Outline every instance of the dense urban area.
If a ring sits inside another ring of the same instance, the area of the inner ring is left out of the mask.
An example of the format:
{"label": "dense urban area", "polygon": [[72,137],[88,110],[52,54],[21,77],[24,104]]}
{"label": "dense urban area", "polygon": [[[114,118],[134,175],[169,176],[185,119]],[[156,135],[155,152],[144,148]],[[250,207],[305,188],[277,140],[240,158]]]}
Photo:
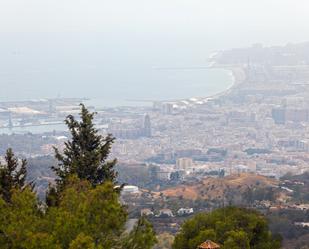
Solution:
{"label": "dense urban area", "polygon": [[[160,238],[166,242],[172,241],[183,222],[194,214],[231,205],[254,208],[264,213],[269,220],[271,231],[282,235],[284,248],[305,248],[309,239],[309,43],[283,45],[269,48],[257,43],[251,47],[216,52],[209,60],[211,68],[220,68],[231,71],[234,78],[234,85],[222,93],[209,97],[198,96],[183,100],[154,102],[149,105],[134,107],[99,108],[88,106],[90,110],[96,112],[95,120],[96,126],[103,135],[111,134],[116,138],[110,157],[117,158],[118,182],[127,184],[122,190],[121,201],[128,206],[129,218],[133,222],[143,214],[148,217]],[[8,147],[12,147],[18,157],[28,159],[28,181],[36,181],[36,190],[42,200],[49,183],[54,182],[55,176],[49,166],[56,164],[53,147],[64,149],[64,142],[70,138],[68,132],[63,127],[63,121],[67,115],[72,114],[77,116],[80,111],[79,103],[88,101],[84,99],[59,99],[38,100],[0,103],[0,151],[3,156]],[[49,132],[43,130],[48,128]]]}

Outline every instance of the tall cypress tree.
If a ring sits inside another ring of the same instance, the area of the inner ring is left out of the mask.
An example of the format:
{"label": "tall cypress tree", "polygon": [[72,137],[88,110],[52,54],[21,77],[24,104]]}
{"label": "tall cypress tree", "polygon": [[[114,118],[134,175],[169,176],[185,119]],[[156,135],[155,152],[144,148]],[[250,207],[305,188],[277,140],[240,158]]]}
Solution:
{"label": "tall cypress tree", "polygon": [[26,183],[27,170],[26,169],[27,162],[24,158],[21,162],[21,164],[19,164],[18,159],[14,154],[12,149],[10,148],[6,151],[5,160],[5,164],[0,164],[0,194],[2,197],[6,202],[10,202],[11,196],[11,190],[14,189],[22,189],[25,187]]}
{"label": "tall cypress tree", "polygon": [[76,120],[74,116],[70,115],[66,118],[65,122],[71,134],[71,140],[65,142],[65,147],[62,154],[56,147],[55,150],[55,156],[58,161],[58,165],[52,168],[58,177],[58,184],[64,184],[69,175],[76,174],[81,179],[88,180],[94,186],[102,183],[108,180],[115,183],[117,175],[114,169],[116,163],[116,159],[112,160],[108,160],[108,158],[114,138],[110,134],[105,137],[99,134],[98,130],[94,126],[93,121],[95,113],[90,113],[85,106],[81,103],[80,121]]}

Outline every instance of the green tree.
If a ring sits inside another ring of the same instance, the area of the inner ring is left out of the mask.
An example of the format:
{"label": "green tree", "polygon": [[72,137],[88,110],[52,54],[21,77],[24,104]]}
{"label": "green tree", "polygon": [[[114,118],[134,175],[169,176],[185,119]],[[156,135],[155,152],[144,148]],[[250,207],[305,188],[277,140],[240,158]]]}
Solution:
{"label": "green tree", "polygon": [[83,233],[82,233],[78,235],[76,239],[71,242],[70,245],[69,249],[95,249],[95,244],[92,237],[84,235]]}
{"label": "green tree", "polygon": [[12,249],[27,248],[35,248],[33,239],[37,229],[39,225],[41,214],[38,208],[36,196],[32,191],[30,187],[26,187],[23,191],[13,189],[11,192],[11,199],[9,203],[5,202],[4,199],[0,198],[0,248],[8,248]]}
{"label": "green tree", "polygon": [[98,130],[94,127],[93,120],[95,113],[90,113],[82,103],[81,105],[80,121],[76,120],[74,116],[70,115],[66,118],[65,122],[71,134],[71,140],[66,142],[63,154],[55,147],[55,156],[59,163],[58,166],[53,167],[53,169],[59,178],[59,182],[64,182],[69,175],[76,174],[81,179],[87,180],[95,186],[101,184],[105,181],[109,181],[113,182],[116,180],[117,174],[114,169],[116,163],[116,159],[109,161],[108,157],[110,153],[111,146],[115,139],[110,135],[104,137],[99,134]]}
{"label": "green tree", "polygon": [[51,235],[45,232],[37,232],[28,236],[28,237],[24,243],[23,244],[23,248],[28,249],[43,249],[41,248],[48,249],[62,249],[59,244],[55,241],[55,238]]}
{"label": "green tree", "polygon": [[250,247],[248,235],[247,233],[241,230],[237,231],[231,231],[228,233],[227,234],[228,237],[227,238],[224,242],[224,248],[229,249],[250,249]]}
{"label": "green tree", "polygon": [[19,163],[12,150],[13,149],[8,149],[5,156],[5,164],[0,164],[0,196],[8,203],[11,199],[11,191],[14,189],[21,189],[25,187],[26,183],[25,184],[27,173],[26,168],[27,162],[26,160],[22,160],[20,164]]}
{"label": "green tree", "polygon": [[152,226],[143,215],[138,221],[134,228],[125,240],[124,245],[123,247],[127,249],[151,249],[157,242],[156,236]]}
{"label": "green tree", "polygon": [[82,234],[87,237],[91,237],[96,247],[101,246],[105,249],[111,248],[113,245],[117,244],[123,231],[127,216],[126,211],[119,201],[119,194],[114,191],[114,185],[110,182],[99,185],[95,188],[86,180],[81,180],[76,176],[71,176],[67,181],[67,183],[60,197],[59,205],[54,207],[49,208],[46,216],[45,225],[53,235],[61,246],[63,248],[69,248],[72,242],[77,239],[78,235]]}
{"label": "green tree", "polygon": [[62,154],[57,148],[54,148],[55,152],[55,157],[58,161],[58,165],[51,168],[57,174],[57,186],[49,188],[46,198],[46,202],[48,206],[58,205],[59,199],[59,192],[61,192],[69,176],[76,175],[83,180],[88,180],[94,187],[108,181],[115,184],[116,182],[117,173],[114,168],[116,164],[116,159],[112,160],[108,160],[111,148],[115,138],[110,134],[105,137],[103,137],[95,127],[93,121],[95,113],[90,113],[85,106],[81,103],[80,121],[76,120],[74,116],[70,115],[66,118],[65,122],[71,135],[71,139],[65,143],[65,147]]}
{"label": "green tree", "polygon": [[210,213],[202,213],[197,215],[183,224],[179,234],[175,238],[173,246],[174,249],[196,249],[199,244],[209,239],[221,244],[223,249],[228,249],[232,248],[239,249],[259,249],[274,248],[272,249],[280,248],[280,242],[272,236],[268,228],[266,218],[256,211],[248,209],[232,207],[218,209]]}

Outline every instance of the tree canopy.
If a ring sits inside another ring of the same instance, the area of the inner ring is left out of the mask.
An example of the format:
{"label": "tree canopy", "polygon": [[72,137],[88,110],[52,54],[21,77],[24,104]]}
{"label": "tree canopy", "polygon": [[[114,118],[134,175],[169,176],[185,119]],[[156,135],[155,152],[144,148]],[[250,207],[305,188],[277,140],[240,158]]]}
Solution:
{"label": "tree canopy", "polygon": [[280,248],[280,240],[274,238],[268,228],[267,220],[261,214],[256,211],[242,208],[230,207],[218,209],[210,213],[202,213],[197,215],[183,224],[179,233],[175,238],[173,249],[196,249],[196,247],[208,239],[220,244],[222,249],[261,249],[274,248],[272,249]]}
{"label": "tree canopy", "polygon": [[93,188],[88,180],[80,180],[75,176],[70,178],[64,190],[61,195],[59,206],[49,208],[46,217],[46,226],[50,228],[54,237],[59,241],[61,248],[69,248],[75,239],[87,236],[97,246],[103,246],[103,248],[111,248],[119,239],[123,231],[127,215],[125,210],[118,200],[119,198],[118,194],[114,191],[114,186],[110,181]]}
{"label": "tree canopy", "polygon": [[118,193],[114,191],[114,185],[110,182],[106,182],[94,188],[88,180],[81,180],[76,176],[72,176],[67,181],[65,188],[61,194],[59,205],[46,210],[42,210],[34,193],[28,187],[24,191],[14,190],[12,192],[11,204],[6,202],[0,197],[0,249],[80,249],[93,249],[126,248],[136,249],[141,248],[151,248],[156,242],[156,237],[151,225],[145,218],[141,218],[133,230],[128,234],[125,233],[125,224],[127,220],[127,213],[119,201]]}
{"label": "tree canopy", "polygon": [[4,164],[0,164],[0,196],[7,202],[9,202],[11,198],[11,191],[14,189],[21,189],[25,186],[26,182],[25,183],[27,174],[26,169],[27,161],[22,159],[21,163],[18,162],[18,158],[16,158],[11,148],[9,148],[6,152],[5,158],[5,162]]}

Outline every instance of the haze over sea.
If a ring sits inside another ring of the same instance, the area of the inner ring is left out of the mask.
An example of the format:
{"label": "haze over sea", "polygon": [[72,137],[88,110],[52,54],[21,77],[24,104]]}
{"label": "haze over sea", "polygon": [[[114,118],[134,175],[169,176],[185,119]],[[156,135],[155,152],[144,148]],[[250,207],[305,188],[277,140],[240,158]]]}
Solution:
{"label": "haze over sea", "polygon": [[19,34],[10,34],[2,37],[0,49],[0,87],[6,91],[0,91],[0,101],[25,100],[30,99],[64,97],[84,97],[92,99],[98,106],[140,105],[140,102],[131,102],[126,100],[167,100],[208,96],[223,91],[231,85],[232,81],[231,75],[226,70],[214,69],[158,70],[158,68],[204,66],[208,66],[208,57],[212,50],[204,43],[204,48],[193,46],[188,46],[181,41],[163,41],[163,36],[153,42],[152,37],[146,37],[142,40],[132,37],[124,42],[122,38],[114,36],[107,38],[100,34],[77,34],[37,33],[26,36]]}
{"label": "haze over sea", "polygon": [[[278,1],[250,1],[240,0],[230,1],[226,0],[212,1],[197,0],[191,1],[166,0],[146,1],[139,0],[123,1],[80,0],[52,1],[30,0],[25,2],[16,0],[1,1],[0,16],[0,101],[63,97],[84,97],[93,99],[101,106],[109,106],[133,104],[137,103],[124,101],[128,99],[142,99],[159,100],[188,98],[196,96],[208,96],[224,90],[231,85],[231,76],[224,70],[153,70],[157,67],[187,67],[208,65],[207,58],[214,50],[248,46],[257,42],[272,45],[309,40],[306,23],[307,9],[300,3],[291,8],[290,0],[280,0],[280,11],[272,12],[272,8],[277,9]],[[293,14],[299,18],[286,19]]]}

